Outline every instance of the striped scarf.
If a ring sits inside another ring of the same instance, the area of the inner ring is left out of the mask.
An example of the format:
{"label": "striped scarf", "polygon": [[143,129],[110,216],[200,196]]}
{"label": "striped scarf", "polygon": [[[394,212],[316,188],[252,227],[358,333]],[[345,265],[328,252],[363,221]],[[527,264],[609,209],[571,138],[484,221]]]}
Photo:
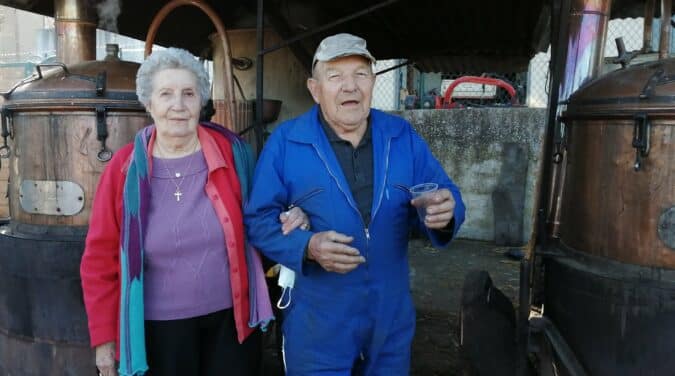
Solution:
{"label": "striped scarf", "polygon": [[[150,200],[150,184],[148,147],[154,126],[148,126],[137,133],[125,181],[123,197],[123,223],[121,229],[120,262],[121,268],[120,319],[120,359],[119,372],[120,376],[142,376],[148,369],[145,345],[143,286],[144,231],[147,225],[148,207]],[[264,330],[273,318],[269,304],[269,298],[265,283],[259,254],[246,243],[245,252],[249,285],[250,316],[248,325],[252,328],[259,326]],[[232,146],[236,171],[241,186],[242,202],[247,202],[255,163],[252,149],[240,137],[221,126],[211,123],[202,123],[199,125],[217,131],[229,140]]]}

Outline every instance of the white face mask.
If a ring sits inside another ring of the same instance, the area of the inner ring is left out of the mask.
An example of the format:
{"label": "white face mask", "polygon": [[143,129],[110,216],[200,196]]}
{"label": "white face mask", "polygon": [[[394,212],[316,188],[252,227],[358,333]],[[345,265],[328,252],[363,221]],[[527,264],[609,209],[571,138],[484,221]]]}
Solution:
{"label": "white face mask", "polygon": [[[286,308],[290,305],[291,301],[291,292],[293,288],[295,279],[295,272],[292,270],[280,264],[280,268],[278,280],[278,286],[282,287],[282,292],[280,297],[277,303],[277,307],[282,310]],[[284,302],[284,296],[289,295],[285,303]],[[288,292],[288,294],[285,293]]]}

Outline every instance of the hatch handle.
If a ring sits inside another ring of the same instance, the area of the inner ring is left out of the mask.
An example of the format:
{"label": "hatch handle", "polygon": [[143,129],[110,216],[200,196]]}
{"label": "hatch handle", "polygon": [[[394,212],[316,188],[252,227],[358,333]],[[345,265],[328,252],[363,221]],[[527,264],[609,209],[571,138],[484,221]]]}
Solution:
{"label": "hatch handle", "polygon": [[60,63],[46,63],[42,64],[38,64],[35,66],[37,73],[25,78],[17,83],[11,88],[6,92],[0,93],[1,96],[7,99],[15,90],[21,86],[43,78],[41,67],[59,67],[63,69],[66,76],[70,75],[69,71],[64,64]]}
{"label": "hatch handle", "polygon": [[112,152],[106,145],[108,134],[106,120],[106,108],[102,106],[96,106],[97,129],[97,139],[101,144],[101,148],[97,155],[97,159],[102,162],[108,162],[112,157]]}
{"label": "hatch handle", "polygon": [[625,46],[624,42],[622,37],[617,37],[615,41],[618,53],[617,52],[617,57],[612,59],[612,64],[620,64],[623,69],[628,65],[630,61],[638,55],[639,51],[627,52]]}
{"label": "hatch handle", "polygon": [[41,67],[60,67],[64,72],[66,76],[69,76],[70,74],[65,64],[61,63],[44,63],[40,64],[36,64],[36,70],[38,74],[38,78],[36,79],[42,79],[43,77],[42,71]]}
{"label": "hatch handle", "polygon": [[637,113],[634,117],[635,122],[633,136],[632,145],[636,150],[636,158],[634,166],[634,171],[639,171],[642,166],[642,159],[648,156],[650,149],[650,135],[651,123],[646,113]]}

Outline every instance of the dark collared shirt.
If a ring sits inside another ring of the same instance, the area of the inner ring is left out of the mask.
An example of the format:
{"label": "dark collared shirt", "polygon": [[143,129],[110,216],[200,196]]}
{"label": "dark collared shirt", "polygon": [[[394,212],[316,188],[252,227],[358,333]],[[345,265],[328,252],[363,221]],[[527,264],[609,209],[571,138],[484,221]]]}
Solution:
{"label": "dark collared shirt", "polygon": [[371,211],[373,199],[373,177],[374,173],[373,158],[372,133],[370,119],[368,119],[367,130],[356,148],[349,141],[341,139],[329,125],[323,116],[322,111],[319,111],[320,122],[347,181],[353,197],[364,222],[367,228],[371,217]]}

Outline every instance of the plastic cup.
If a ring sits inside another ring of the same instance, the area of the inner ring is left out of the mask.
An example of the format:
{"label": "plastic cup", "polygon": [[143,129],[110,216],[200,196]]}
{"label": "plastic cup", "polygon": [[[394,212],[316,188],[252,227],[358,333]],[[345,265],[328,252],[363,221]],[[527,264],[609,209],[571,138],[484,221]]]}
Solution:
{"label": "plastic cup", "polygon": [[[430,198],[430,194],[438,189],[438,184],[434,183],[424,183],[413,186],[409,190],[414,200],[419,197],[423,197],[421,205],[416,208],[419,217],[422,222],[424,222],[426,215],[426,208],[432,202],[428,198]],[[423,199],[426,197],[427,199]]]}

